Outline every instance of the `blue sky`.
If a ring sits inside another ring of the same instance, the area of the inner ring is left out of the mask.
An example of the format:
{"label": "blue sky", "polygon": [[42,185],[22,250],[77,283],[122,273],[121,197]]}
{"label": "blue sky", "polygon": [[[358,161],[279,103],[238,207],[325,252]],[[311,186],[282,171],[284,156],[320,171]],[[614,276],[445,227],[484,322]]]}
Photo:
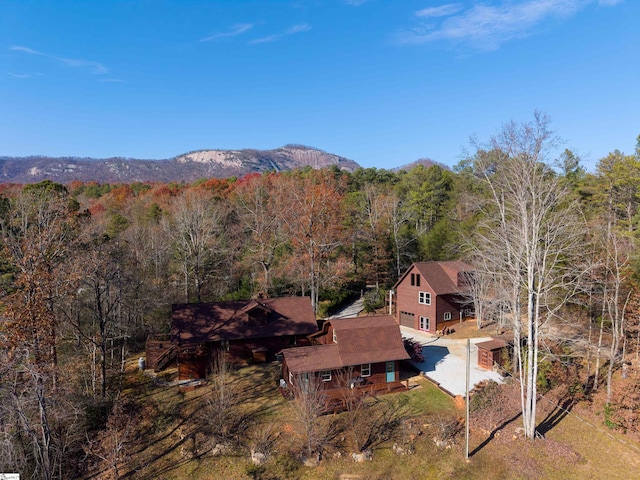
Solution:
{"label": "blue sky", "polygon": [[400,0],[182,1],[1,0],[0,5],[0,155],[26,155],[167,158],[195,149],[275,148],[288,143],[311,145],[355,160],[365,167],[392,168],[426,157],[453,166],[464,156],[471,135],[485,141],[507,121],[527,121],[537,108],[551,116],[553,129],[591,170],[599,158],[616,149],[632,154],[640,131],[640,0],[499,0],[467,1]]}

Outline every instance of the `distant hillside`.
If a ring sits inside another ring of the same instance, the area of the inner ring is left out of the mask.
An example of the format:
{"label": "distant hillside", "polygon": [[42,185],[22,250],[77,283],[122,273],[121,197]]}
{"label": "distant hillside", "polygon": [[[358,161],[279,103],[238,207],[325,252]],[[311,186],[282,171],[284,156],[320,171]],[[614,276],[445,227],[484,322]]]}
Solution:
{"label": "distant hillside", "polygon": [[104,159],[69,157],[54,158],[42,156],[16,157],[0,156],[0,182],[23,183],[33,183],[48,179],[61,183],[67,183],[75,180],[105,183],[120,183],[141,181],[160,182],[182,181],[191,182],[201,178],[228,178],[233,176],[240,177],[250,173],[272,170],[279,171],[288,170],[310,166],[318,169],[333,165],[348,171],[353,171],[360,166],[354,161],[310,147],[299,145],[288,145],[274,150],[205,150],[193,151],[170,159],[158,160],[147,160],[124,158],[119,157]]}
{"label": "distant hillside", "polygon": [[428,158],[422,158],[410,163],[393,169],[393,171],[409,171],[418,165],[422,165],[426,168],[436,165],[448,170],[451,168],[438,162]]}

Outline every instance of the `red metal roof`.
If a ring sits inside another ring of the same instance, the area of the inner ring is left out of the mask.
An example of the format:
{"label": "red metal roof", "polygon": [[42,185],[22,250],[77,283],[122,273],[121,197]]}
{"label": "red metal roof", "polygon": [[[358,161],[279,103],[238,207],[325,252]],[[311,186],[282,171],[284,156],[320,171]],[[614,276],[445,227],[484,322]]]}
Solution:
{"label": "red metal roof", "polygon": [[172,324],[171,328],[172,342],[183,344],[263,338],[294,335],[307,335],[317,331],[317,325],[309,297],[286,297],[244,301],[205,303],[177,304],[172,305]]}
{"label": "red metal roof", "polygon": [[394,318],[388,315],[363,317],[327,320],[323,329],[328,332],[328,326],[332,325],[335,331],[337,343],[307,347],[292,348],[283,350],[283,354],[290,372],[297,373],[327,370],[368,363],[376,363],[397,360],[404,360],[410,358],[404,347],[399,327]]}

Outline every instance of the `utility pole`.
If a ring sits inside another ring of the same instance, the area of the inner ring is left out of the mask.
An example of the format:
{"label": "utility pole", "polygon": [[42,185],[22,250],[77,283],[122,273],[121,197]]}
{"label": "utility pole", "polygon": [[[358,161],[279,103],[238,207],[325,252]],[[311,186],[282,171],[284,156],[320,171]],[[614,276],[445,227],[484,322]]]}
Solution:
{"label": "utility pole", "polygon": [[465,437],[465,458],[468,462],[469,458],[469,430],[470,408],[469,396],[470,378],[470,339],[467,339],[467,353],[466,376],[466,389],[465,402],[466,406]]}

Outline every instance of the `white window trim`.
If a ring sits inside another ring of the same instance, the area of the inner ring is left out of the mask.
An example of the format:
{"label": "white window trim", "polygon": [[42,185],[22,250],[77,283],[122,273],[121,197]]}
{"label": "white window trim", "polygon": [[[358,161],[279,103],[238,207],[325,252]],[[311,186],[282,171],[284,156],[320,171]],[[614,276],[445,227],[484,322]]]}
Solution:
{"label": "white window trim", "polygon": [[337,334],[334,328],[333,333],[333,343],[337,343]]}
{"label": "white window trim", "polygon": [[419,294],[419,304],[430,305],[431,305],[431,294],[428,292],[420,291]]}
{"label": "white window trim", "polygon": [[293,374],[290,370],[289,372],[289,382],[292,386],[293,384]]}
{"label": "white window trim", "polygon": [[447,321],[452,319],[452,313],[450,312],[444,312],[444,320]]}
{"label": "white window trim", "polygon": [[[361,367],[361,376],[363,377],[367,377],[371,376],[371,363],[367,363],[369,364],[362,364]],[[364,371],[366,370],[369,372],[365,374]]]}
{"label": "white window trim", "polygon": [[327,382],[331,381],[332,377],[330,369],[326,371],[321,371],[320,374],[321,378],[323,382]]}
{"label": "white window trim", "polygon": [[[425,316],[420,316],[419,319],[419,329],[423,331],[430,331],[430,318]],[[426,328],[423,328],[423,318],[426,322]]]}

